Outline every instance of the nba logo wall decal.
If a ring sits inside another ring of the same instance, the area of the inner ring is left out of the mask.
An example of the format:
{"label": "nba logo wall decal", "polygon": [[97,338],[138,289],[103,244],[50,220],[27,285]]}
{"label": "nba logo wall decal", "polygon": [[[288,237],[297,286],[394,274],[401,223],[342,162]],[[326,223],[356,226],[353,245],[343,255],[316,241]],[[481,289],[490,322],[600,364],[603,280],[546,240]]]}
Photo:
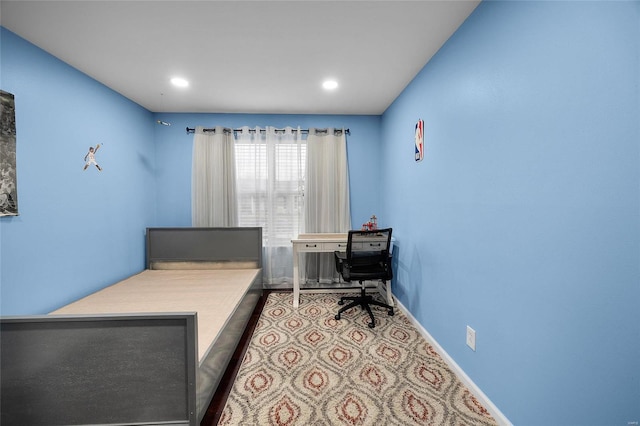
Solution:
{"label": "nba logo wall decal", "polygon": [[421,118],[416,124],[415,129],[415,161],[418,162],[422,161],[424,157],[424,122]]}

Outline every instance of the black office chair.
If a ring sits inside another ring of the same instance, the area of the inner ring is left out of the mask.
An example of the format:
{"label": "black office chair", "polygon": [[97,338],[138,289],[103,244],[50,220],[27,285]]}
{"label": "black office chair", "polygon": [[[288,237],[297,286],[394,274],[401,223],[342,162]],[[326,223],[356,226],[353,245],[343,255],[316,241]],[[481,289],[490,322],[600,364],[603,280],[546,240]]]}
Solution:
{"label": "black office chair", "polygon": [[392,228],[368,231],[353,230],[349,231],[346,252],[334,251],[336,268],[346,282],[357,281],[361,284],[361,292],[359,296],[343,296],[338,303],[342,305],[348,300],[353,301],[341,308],[335,316],[335,320],[340,320],[342,313],[358,305],[368,312],[371,322],[367,325],[371,328],[375,328],[375,320],[370,305],[380,306],[388,309],[388,316],[394,316],[393,306],[374,300],[372,296],[366,294],[364,280],[381,280],[385,284],[393,278],[390,249]]}

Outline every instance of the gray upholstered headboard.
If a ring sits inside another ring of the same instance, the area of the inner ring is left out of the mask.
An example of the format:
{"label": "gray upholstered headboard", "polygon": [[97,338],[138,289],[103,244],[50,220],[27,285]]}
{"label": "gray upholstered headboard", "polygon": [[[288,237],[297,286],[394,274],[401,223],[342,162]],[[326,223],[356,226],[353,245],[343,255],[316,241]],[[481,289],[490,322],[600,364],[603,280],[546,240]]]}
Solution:
{"label": "gray upholstered headboard", "polygon": [[195,227],[191,228],[183,227],[181,228],[147,228],[147,238],[146,267],[153,270],[155,265],[186,262],[216,264],[232,263],[248,265],[253,268],[262,268],[262,227],[202,228]]}

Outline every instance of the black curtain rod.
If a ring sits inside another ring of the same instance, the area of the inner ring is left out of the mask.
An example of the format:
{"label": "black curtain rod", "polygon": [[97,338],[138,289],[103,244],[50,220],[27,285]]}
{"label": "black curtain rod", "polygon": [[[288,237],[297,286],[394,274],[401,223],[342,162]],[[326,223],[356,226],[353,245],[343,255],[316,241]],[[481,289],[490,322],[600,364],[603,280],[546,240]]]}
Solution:
{"label": "black curtain rod", "polygon": [[[333,133],[340,133],[344,131],[346,135],[350,135],[350,131],[347,127],[347,129],[335,129]],[[224,128],[223,131],[228,133],[233,132],[240,132],[244,129],[236,129]],[[195,128],[191,128],[187,127],[186,130],[187,134],[195,133]],[[214,128],[206,128],[202,130],[205,132],[214,132],[217,130]],[[316,129],[316,132],[323,133],[327,133],[328,129]],[[309,129],[300,129],[301,133],[309,133]],[[283,132],[287,129],[275,129],[276,132]],[[249,132],[256,132],[256,129],[249,129]],[[292,129],[293,132],[297,132],[299,129]],[[260,129],[260,132],[264,132],[266,129]]]}

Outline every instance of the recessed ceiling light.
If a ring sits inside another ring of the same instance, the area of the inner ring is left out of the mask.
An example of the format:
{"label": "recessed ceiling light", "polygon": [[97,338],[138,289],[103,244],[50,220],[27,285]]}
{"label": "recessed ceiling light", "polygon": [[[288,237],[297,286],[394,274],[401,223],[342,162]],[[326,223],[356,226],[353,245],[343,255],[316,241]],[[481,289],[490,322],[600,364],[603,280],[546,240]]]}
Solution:
{"label": "recessed ceiling light", "polygon": [[333,80],[325,80],[322,85],[325,90],[333,90],[337,88],[338,86],[338,85],[337,81]]}
{"label": "recessed ceiling light", "polygon": [[183,78],[175,77],[171,79],[171,83],[176,86],[179,87],[187,87],[189,86],[189,82]]}

